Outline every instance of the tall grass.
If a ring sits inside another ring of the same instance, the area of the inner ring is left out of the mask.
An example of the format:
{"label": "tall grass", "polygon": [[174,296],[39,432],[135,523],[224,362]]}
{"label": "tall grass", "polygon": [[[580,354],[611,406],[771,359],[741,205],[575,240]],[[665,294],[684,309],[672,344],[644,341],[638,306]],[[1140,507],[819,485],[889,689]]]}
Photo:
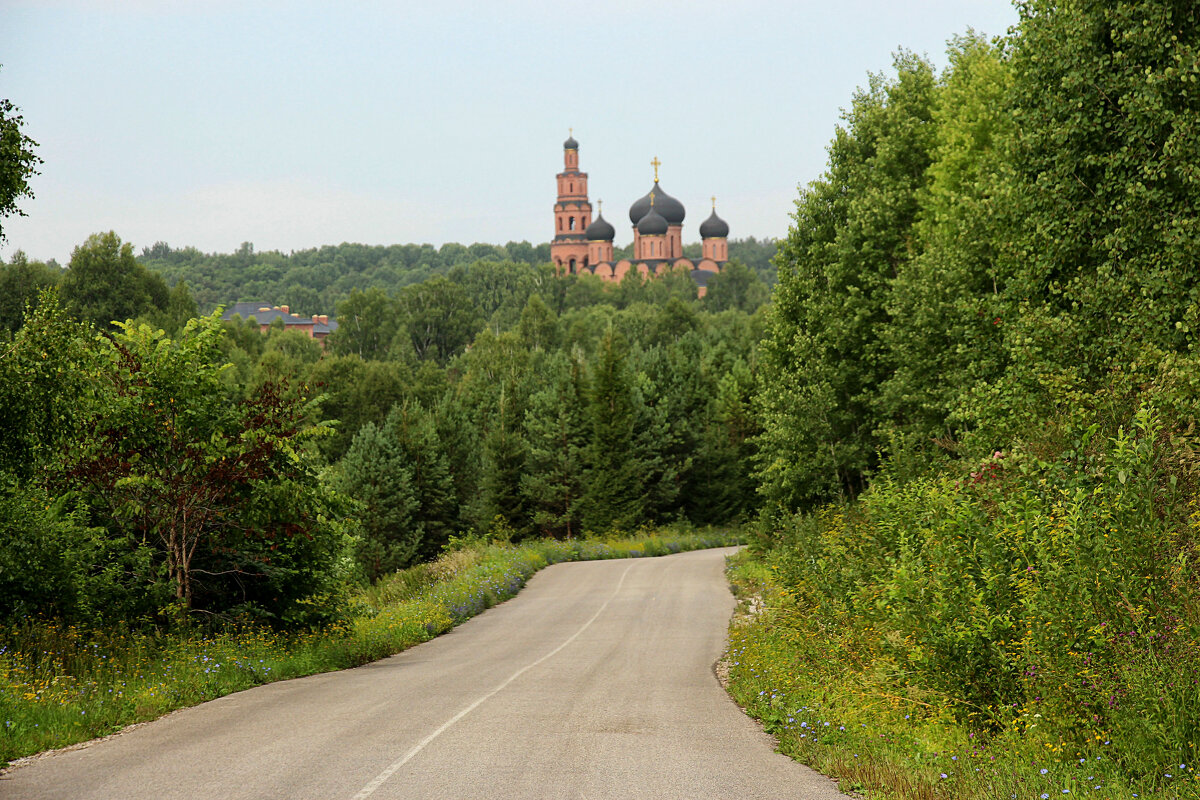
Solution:
{"label": "tall grass", "polygon": [[786,747],[841,775],[889,789],[895,797],[1035,797],[1071,794],[1100,797],[1200,796],[1194,769],[1200,750],[1200,579],[1193,567],[1200,528],[1188,469],[1181,469],[1181,446],[1145,408],[1106,440],[1094,429],[1061,432],[1056,444],[1015,454],[997,453],[959,478],[944,475],[896,483],[882,476],[858,502],[797,517],[775,533],[756,566],[745,564],[735,571],[743,585],[768,597],[770,610],[733,633],[731,646],[733,693],[782,736]]}
{"label": "tall grass", "polygon": [[651,556],[737,543],[737,535],[727,532],[664,531],[648,535],[565,541],[533,541],[517,546],[477,542],[428,563],[388,576],[356,595],[348,621],[315,632],[281,633],[261,626],[197,635],[86,630],[45,620],[31,620],[0,634],[0,765],[20,757],[90,739],[177,709],[267,682],[356,666],[390,655],[439,635],[457,624],[516,594],[534,572],[550,564],[578,560]]}

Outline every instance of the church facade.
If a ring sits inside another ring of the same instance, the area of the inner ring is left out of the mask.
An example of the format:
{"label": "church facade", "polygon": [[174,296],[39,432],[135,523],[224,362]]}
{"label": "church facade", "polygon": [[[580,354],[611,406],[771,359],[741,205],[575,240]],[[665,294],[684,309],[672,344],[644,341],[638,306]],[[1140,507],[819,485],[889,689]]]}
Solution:
{"label": "church facade", "polygon": [[621,281],[632,269],[646,277],[684,269],[694,278],[703,297],[709,276],[720,271],[728,259],[728,225],[716,215],[714,197],[712,214],[699,226],[703,255],[697,259],[683,257],[682,229],[686,211],[682,203],[662,190],[659,184],[657,158],[652,162],[655,172],[653,186],[647,194],[633,203],[629,210],[633,239],[633,258],[614,260],[615,228],[599,214],[593,217],[587,190],[587,174],[579,170],[579,145],[572,135],[564,143],[564,170],[557,175],[558,197],[554,207],[555,235],[551,243],[551,258],[560,274],[592,273],[608,281]]}

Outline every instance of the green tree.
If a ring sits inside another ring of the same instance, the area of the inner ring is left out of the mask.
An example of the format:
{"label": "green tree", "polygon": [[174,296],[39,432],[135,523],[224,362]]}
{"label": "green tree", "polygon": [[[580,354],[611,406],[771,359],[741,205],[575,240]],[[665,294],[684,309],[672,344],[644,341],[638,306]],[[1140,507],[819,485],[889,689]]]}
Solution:
{"label": "green tree", "polygon": [[326,457],[332,461],[339,459],[347,452],[357,431],[369,422],[382,427],[392,407],[408,398],[412,376],[407,366],[393,362],[364,361],[356,356],[326,357],[319,359],[307,376],[311,386],[326,398],[321,406],[321,415],[334,426],[333,434],[322,438],[319,444]]}
{"label": "green tree", "polygon": [[1007,105],[1012,73],[999,46],[973,34],[952,40],[949,50],[950,66],[933,108],[936,141],[914,233],[921,252],[898,267],[888,303],[889,325],[882,331],[894,373],[884,381],[875,406],[885,428],[895,469],[897,458],[928,449],[935,437],[952,437],[974,385],[993,383],[1004,371],[1002,281],[996,266],[998,248],[1008,235],[997,206],[1007,171],[1003,156],[1013,134],[1013,118]]}
{"label": "green tree", "polygon": [[[0,222],[5,217],[14,214],[25,216],[18,206],[18,201],[25,197],[32,198],[34,194],[28,180],[37,173],[36,168],[43,160],[34,153],[37,143],[23,132],[24,120],[16,106],[8,99],[0,99]],[[3,228],[0,224],[0,244],[6,239]]]}
{"label": "green tree", "polygon": [[550,309],[539,295],[533,294],[529,299],[521,314],[517,328],[519,335],[526,346],[531,350],[553,350],[561,343],[561,332],[557,315]]}
{"label": "green tree", "polygon": [[330,589],[333,565],[341,550],[340,532],[321,519],[334,516],[332,500],[321,487],[302,445],[319,431],[304,420],[310,415],[301,399],[274,385],[263,385],[247,402],[231,402],[219,374],[225,369],[219,345],[222,327],[216,314],[190,322],[179,339],[173,341],[149,327],[121,323],[118,332],[103,336],[99,353],[102,390],[92,419],[52,474],[51,486],[81,494],[95,518],[117,538],[150,544],[175,604],[184,609],[220,614],[238,610],[267,615],[284,623],[310,621],[302,601]]}
{"label": "green tree", "polygon": [[[479,415],[472,399],[459,383],[451,388],[443,388],[437,398],[421,399],[419,394],[413,393],[423,405],[433,409],[433,418],[439,444],[451,477],[453,489],[453,505],[457,509],[455,525],[456,529],[465,530],[475,526],[482,528],[489,522],[486,509],[481,508],[480,476],[482,471],[482,435],[477,419]],[[438,369],[432,364],[424,361],[419,372]]]}
{"label": "green tree", "polygon": [[637,461],[634,448],[637,419],[634,378],[628,363],[627,346],[622,336],[610,329],[603,338],[593,371],[588,414],[591,432],[588,450],[588,466],[582,510],[584,528],[601,534],[613,528],[632,529],[645,519],[645,498],[642,483],[642,465]]}
{"label": "green tree", "polygon": [[24,323],[26,306],[36,305],[40,291],[57,286],[61,271],[40,262],[30,262],[22,251],[18,250],[12,257],[9,264],[0,264],[0,330],[15,331]]}
{"label": "green tree", "polygon": [[703,415],[703,427],[688,478],[682,492],[683,507],[689,519],[698,524],[723,524],[738,519],[744,519],[757,507],[754,474],[755,438],[761,431],[753,410],[755,379],[746,362],[737,361],[731,370],[723,375]]}
{"label": "green tree", "polygon": [[82,319],[102,328],[111,328],[111,323],[132,319],[144,313],[165,309],[168,303],[169,291],[160,275],[148,271],[134,259],[131,244],[122,242],[114,232],[91,235],[86,242],[73,250],[68,269],[61,282],[61,295],[68,307]]}
{"label": "green tree", "polygon": [[155,322],[163,327],[169,332],[177,334],[182,331],[188,321],[199,316],[199,311],[185,280],[180,280],[171,289],[161,315],[154,318]]}
{"label": "green tree", "polygon": [[405,288],[398,298],[398,304],[404,316],[412,341],[413,349],[419,358],[431,360],[443,365],[453,356],[461,352],[471,341],[483,325],[480,313],[462,287],[441,276],[436,276],[425,282]]}
{"label": "green tree", "polygon": [[484,319],[494,319],[505,327],[509,327],[514,323],[536,288],[538,272],[526,264],[481,260],[464,267],[454,267],[448,275],[449,280],[461,287]]}
{"label": "green tree", "polygon": [[146,575],[150,572],[137,562],[139,553],[128,553],[99,529],[88,526],[83,509],[73,508],[68,498],[52,496],[43,485],[33,482],[20,485],[0,480],[0,620],[14,624],[36,616],[92,625],[138,615],[137,595],[145,589],[125,576]]}
{"label": "green tree", "polygon": [[337,355],[355,355],[366,360],[383,360],[388,357],[394,339],[401,326],[401,322],[396,304],[382,289],[372,288],[364,291],[354,291],[337,306],[338,329],[328,337],[327,344],[330,350]]}
{"label": "green tree", "polygon": [[421,559],[430,559],[437,555],[455,531],[458,521],[453,481],[446,456],[431,414],[415,402],[404,402],[393,407],[383,427],[383,435],[397,444],[403,456],[403,464],[410,470],[412,490],[418,504],[412,515],[414,531],[420,542],[419,551]]}
{"label": "green tree", "polygon": [[881,334],[890,320],[887,312],[891,280],[914,253],[912,230],[936,132],[931,115],[936,80],[928,62],[903,52],[895,60],[896,78],[890,82],[876,74],[867,89],[858,92],[829,150],[829,167],[824,177],[808,186],[797,201],[795,221],[777,256],[780,278],[768,314],[768,333],[762,347],[762,387],[758,401],[764,424],[759,457],[763,490],[771,501],[788,508],[860,490],[881,446],[876,408],[881,385],[894,369]]}
{"label": "green tree", "polygon": [[414,523],[413,516],[420,506],[414,492],[412,472],[405,462],[405,456],[398,440],[387,435],[373,423],[367,423],[356,433],[349,449],[339,465],[337,485],[340,491],[358,501],[360,505],[359,515],[362,538],[357,550],[358,559],[370,580],[412,565],[421,553],[421,529]]}
{"label": "green tree", "polygon": [[569,538],[578,534],[589,433],[587,422],[588,395],[585,370],[581,359],[558,351],[546,362],[544,388],[531,396],[524,420],[529,446],[526,471],[521,480],[521,488],[531,507],[534,523],[543,534]]}
{"label": "green tree", "polygon": [[1016,135],[1005,154],[1010,176],[999,212],[1006,236],[997,258],[1005,307],[1002,324],[1010,364],[1004,381],[982,389],[973,416],[983,435],[998,438],[1019,434],[1030,416],[1056,416],[1091,402],[1083,398],[1110,384],[1143,384],[1156,374],[1164,355],[1188,349],[1200,285],[1195,265],[1200,257],[1200,135],[1200,103],[1194,83],[1200,42],[1200,10],[1193,4],[1168,0],[1060,4],[1037,0],[1021,6],[1020,34],[1013,46],[1011,106]]}
{"label": "green tree", "polygon": [[730,239],[728,243],[730,260],[736,260],[747,266],[758,275],[767,286],[774,286],[776,279],[776,271],[774,260],[779,244],[777,240],[768,238],[759,240],[751,236],[741,239]]}
{"label": "green tree", "polygon": [[491,421],[491,429],[484,440],[482,492],[487,521],[502,522],[506,529],[520,536],[528,533],[532,514],[526,496],[522,491],[522,476],[527,473],[528,447],[521,425],[523,411],[518,407],[512,392],[502,386],[498,407]]}
{"label": "green tree", "polygon": [[737,259],[731,259],[720,272],[708,278],[707,292],[703,300],[705,308],[715,311],[738,309],[751,313],[769,300],[769,291],[757,273]]}
{"label": "green tree", "polygon": [[42,291],[30,316],[10,341],[0,343],[0,427],[0,479],[6,474],[23,483],[39,471],[84,430],[97,387],[96,348],[87,327],[71,319],[59,302],[56,290]]}

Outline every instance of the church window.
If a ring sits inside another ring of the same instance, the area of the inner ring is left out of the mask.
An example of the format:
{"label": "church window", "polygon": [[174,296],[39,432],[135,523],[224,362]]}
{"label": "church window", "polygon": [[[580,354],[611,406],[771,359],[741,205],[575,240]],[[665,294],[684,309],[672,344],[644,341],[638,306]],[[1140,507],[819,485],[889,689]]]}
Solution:
{"label": "church window", "polygon": [[569,262],[570,266],[569,270],[571,274],[576,274],[576,259],[572,258]]}
{"label": "church window", "polygon": [[569,230],[574,231],[576,228],[576,219],[574,216],[570,216],[568,226],[569,224]]}

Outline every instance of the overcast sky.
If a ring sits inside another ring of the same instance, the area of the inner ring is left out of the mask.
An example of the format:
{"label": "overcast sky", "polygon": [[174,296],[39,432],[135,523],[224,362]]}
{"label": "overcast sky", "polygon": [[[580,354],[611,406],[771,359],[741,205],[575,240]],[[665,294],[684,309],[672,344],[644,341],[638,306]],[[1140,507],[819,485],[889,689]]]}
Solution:
{"label": "overcast sky", "polygon": [[1010,0],[778,0],[678,0],[602,2],[507,0],[500,2],[297,2],[0,0],[0,94],[19,106],[44,162],[33,184],[37,199],[21,202],[28,216],[6,218],[2,258],[21,248],[32,258],[63,261],[91,233],[113,229],[138,250],[159,240],[212,252],[231,252],[243,241],[284,252],[345,241],[368,243],[549,241],[563,141],[573,126],[593,202],[602,198],[621,245],[631,240],[627,208],[652,186],[651,158],[661,159],[661,187],[686,205],[685,241],[695,241],[713,195],[734,236],[785,236],[798,187],[821,175],[838,116],[870,72],[888,69],[897,47],[924,53],[943,66],[946,39],[970,28],[995,36],[1018,21]]}

